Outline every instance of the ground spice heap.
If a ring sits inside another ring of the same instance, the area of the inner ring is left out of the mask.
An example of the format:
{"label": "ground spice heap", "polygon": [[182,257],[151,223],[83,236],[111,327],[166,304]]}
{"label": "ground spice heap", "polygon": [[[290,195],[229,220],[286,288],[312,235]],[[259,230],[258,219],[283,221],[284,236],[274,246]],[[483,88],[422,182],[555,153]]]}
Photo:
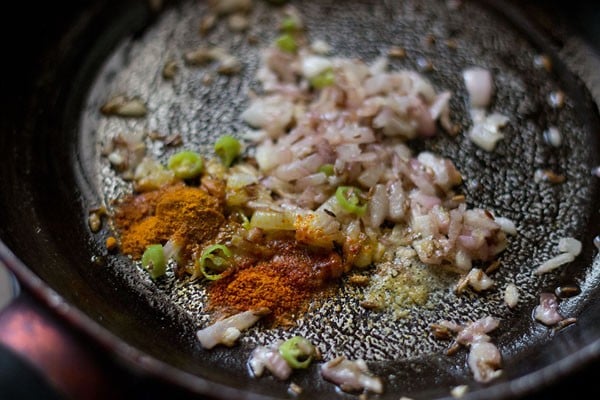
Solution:
{"label": "ground spice heap", "polygon": [[181,183],[162,188],[158,190],[127,197],[118,204],[114,217],[114,223],[120,234],[120,245],[122,253],[130,255],[136,260],[140,259],[147,246],[154,244],[165,244],[170,239],[180,247],[179,262],[184,265],[194,259],[194,254],[198,252],[202,244],[213,239],[218,233],[225,220],[220,202],[201,188],[190,186]]}
{"label": "ground spice heap", "polygon": [[215,311],[226,311],[233,313],[249,310],[255,310],[265,307],[271,310],[271,315],[266,319],[267,323],[288,324],[305,311],[316,293],[322,292],[334,278],[340,277],[343,272],[343,265],[340,255],[332,251],[311,248],[301,245],[293,240],[269,240],[266,244],[267,249],[259,257],[246,261],[220,279],[212,283],[209,289],[209,309]]}

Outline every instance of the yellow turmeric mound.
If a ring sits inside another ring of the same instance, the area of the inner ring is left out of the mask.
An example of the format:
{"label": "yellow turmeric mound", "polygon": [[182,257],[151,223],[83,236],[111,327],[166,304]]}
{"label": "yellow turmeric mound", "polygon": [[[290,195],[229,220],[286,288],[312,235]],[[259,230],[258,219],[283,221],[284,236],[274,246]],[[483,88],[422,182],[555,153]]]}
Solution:
{"label": "yellow turmeric mound", "polygon": [[121,251],[137,260],[141,257],[146,247],[152,244],[163,244],[171,240],[181,249],[179,255],[181,264],[185,264],[192,259],[195,251],[203,243],[212,239],[217,235],[221,226],[225,220],[219,200],[201,188],[188,186],[184,184],[177,184],[154,191],[127,197],[117,205],[114,217],[115,225],[120,235]]}

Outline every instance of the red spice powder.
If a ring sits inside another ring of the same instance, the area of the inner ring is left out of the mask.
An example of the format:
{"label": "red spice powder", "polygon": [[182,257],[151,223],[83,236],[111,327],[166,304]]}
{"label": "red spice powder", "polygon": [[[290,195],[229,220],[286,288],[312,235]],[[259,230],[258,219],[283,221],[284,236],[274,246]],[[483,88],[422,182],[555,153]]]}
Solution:
{"label": "red spice powder", "polygon": [[271,309],[271,315],[267,320],[273,323],[282,323],[305,310],[316,293],[323,292],[331,280],[340,276],[343,270],[341,257],[336,253],[330,250],[312,249],[290,240],[278,240],[268,244],[274,251],[265,259],[258,259],[248,263],[244,263],[239,269],[215,282],[209,287],[209,308],[213,311],[226,310],[230,312],[238,312],[265,307]]}

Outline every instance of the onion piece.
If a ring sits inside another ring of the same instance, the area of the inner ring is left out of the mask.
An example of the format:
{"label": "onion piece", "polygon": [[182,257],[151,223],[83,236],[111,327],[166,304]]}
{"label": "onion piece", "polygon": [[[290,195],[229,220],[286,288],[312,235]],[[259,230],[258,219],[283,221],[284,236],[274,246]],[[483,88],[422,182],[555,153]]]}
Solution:
{"label": "onion piece", "polygon": [[403,221],[405,216],[407,206],[407,197],[405,192],[402,186],[402,182],[398,181],[393,181],[388,184],[388,206],[389,204],[388,214],[391,221],[398,222]]}
{"label": "onion piece", "polygon": [[382,183],[375,186],[372,197],[369,201],[367,210],[368,222],[370,226],[376,228],[380,226],[384,221],[387,216],[387,214],[389,207],[387,192],[385,187]]}
{"label": "onion piece", "polygon": [[558,268],[563,265],[571,262],[581,253],[582,247],[582,243],[577,239],[570,237],[564,237],[559,240],[558,248],[562,253],[549,259],[543,263],[534,270],[534,274],[540,275],[541,274],[546,273]]}
{"label": "onion piece", "polygon": [[517,304],[519,299],[519,294],[517,286],[513,283],[509,283],[506,287],[504,295],[504,300],[508,307],[512,308],[516,307]]}
{"label": "onion piece", "polygon": [[478,67],[474,67],[463,70],[463,76],[464,82],[469,95],[471,107],[478,108],[485,108],[489,106],[494,89],[493,84],[492,75],[490,71],[486,69]]}
{"label": "onion piece", "polygon": [[534,270],[535,275],[540,275],[551,271],[558,268],[563,265],[574,261],[575,257],[572,253],[563,253],[551,258],[540,265]]}
{"label": "onion piece", "polygon": [[258,211],[254,212],[250,221],[250,228],[259,228],[266,231],[279,230],[295,230],[294,223],[295,217],[294,213],[290,212],[264,211]]}
{"label": "onion piece", "polygon": [[570,237],[560,238],[558,245],[558,249],[562,252],[568,253],[576,257],[581,253],[582,247],[582,243],[578,240],[574,238]]}
{"label": "onion piece", "polygon": [[303,57],[301,67],[303,76],[309,79],[314,77],[318,75],[328,69],[333,68],[333,63],[329,58],[320,56],[315,56],[314,55]]}
{"label": "onion piece", "polygon": [[499,225],[501,230],[507,234],[512,235],[516,235],[517,233],[517,229],[515,224],[514,221],[504,217],[494,217],[495,222]]}
{"label": "onion piece", "polygon": [[469,323],[465,326],[460,326],[460,330],[455,340],[460,344],[467,345],[477,342],[484,341],[488,341],[489,339],[488,333],[494,330],[498,327],[499,323],[497,319],[490,316],[485,317]]}
{"label": "onion piece", "polygon": [[262,376],[265,368],[271,372],[276,377],[281,380],[288,379],[292,372],[292,369],[280,353],[278,344],[271,346],[260,346],[254,349],[249,360],[249,364],[255,376],[258,377]]}
{"label": "onion piece", "polygon": [[350,392],[364,389],[379,394],[383,392],[383,385],[381,379],[371,375],[364,360],[358,360],[352,361],[343,356],[339,356],[321,365],[321,373],[324,378],[333,382],[339,386],[343,391]]}
{"label": "onion piece", "polygon": [[263,98],[256,98],[245,111],[241,113],[241,118],[254,128],[261,128],[271,134],[276,136],[280,134],[283,130],[290,122],[293,116],[293,104],[283,96],[274,95]]}
{"label": "onion piece", "polygon": [[271,311],[265,308],[242,312],[219,321],[201,330],[197,331],[196,335],[203,348],[210,349],[219,344],[222,344],[229,347],[233,346],[239,337],[242,331],[247,329],[256,323],[262,317],[269,314]]}
{"label": "onion piece", "polygon": [[475,109],[470,111],[473,121],[473,125],[469,132],[470,139],[478,146],[487,151],[493,151],[498,141],[504,138],[504,134],[498,131],[507,124],[509,120],[508,117],[498,113],[494,113],[490,115],[486,115],[486,113],[480,110]]}
{"label": "onion piece", "polygon": [[494,285],[494,280],[489,277],[483,270],[476,268],[472,268],[467,277],[468,283],[475,291],[479,292],[484,291],[490,288]]}
{"label": "onion piece", "polygon": [[483,342],[476,342],[471,345],[468,357],[468,364],[474,376],[474,379],[478,382],[486,383],[498,377],[502,374],[502,370],[500,369],[502,361],[501,355],[497,347],[492,342],[481,341]]}
{"label": "onion piece", "polygon": [[331,47],[328,43],[321,39],[317,39],[312,42],[310,46],[311,50],[317,54],[323,55],[328,53],[331,51]]}
{"label": "onion piece", "polygon": [[540,300],[539,305],[535,307],[534,312],[534,318],[538,321],[548,326],[554,325],[563,320],[563,318],[558,312],[558,298],[552,293],[545,293],[540,293]]}
{"label": "onion piece", "polygon": [[313,212],[297,213],[294,223],[295,233],[295,237],[299,242],[325,248],[333,248],[335,243],[343,243],[343,239],[340,222],[323,210],[318,210]]}
{"label": "onion piece", "polygon": [[498,377],[502,374],[501,366],[502,362],[502,357],[497,347],[492,343],[490,337],[486,334],[497,328],[499,321],[491,316],[488,316],[464,325],[444,320],[432,326],[438,337],[442,337],[446,338],[450,332],[457,332],[456,343],[464,346],[468,346],[470,350],[467,358],[467,362],[470,368],[473,373],[474,379],[478,382],[486,383]]}

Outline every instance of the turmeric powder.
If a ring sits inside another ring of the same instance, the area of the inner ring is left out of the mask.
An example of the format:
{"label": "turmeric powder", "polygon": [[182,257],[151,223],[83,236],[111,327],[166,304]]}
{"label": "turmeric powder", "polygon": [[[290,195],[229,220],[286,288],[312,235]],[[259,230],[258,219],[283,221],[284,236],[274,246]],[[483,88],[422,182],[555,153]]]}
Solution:
{"label": "turmeric powder", "polygon": [[152,244],[164,244],[171,239],[180,249],[179,260],[184,266],[192,259],[199,246],[215,237],[225,220],[222,210],[222,203],[216,198],[200,188],[179,183],[174,185],[164,187],[158,190],[128,197],[118,204],[114,218],[115,225],[120,234],[121,251],[137,260],[141,257],[146,247]]}

